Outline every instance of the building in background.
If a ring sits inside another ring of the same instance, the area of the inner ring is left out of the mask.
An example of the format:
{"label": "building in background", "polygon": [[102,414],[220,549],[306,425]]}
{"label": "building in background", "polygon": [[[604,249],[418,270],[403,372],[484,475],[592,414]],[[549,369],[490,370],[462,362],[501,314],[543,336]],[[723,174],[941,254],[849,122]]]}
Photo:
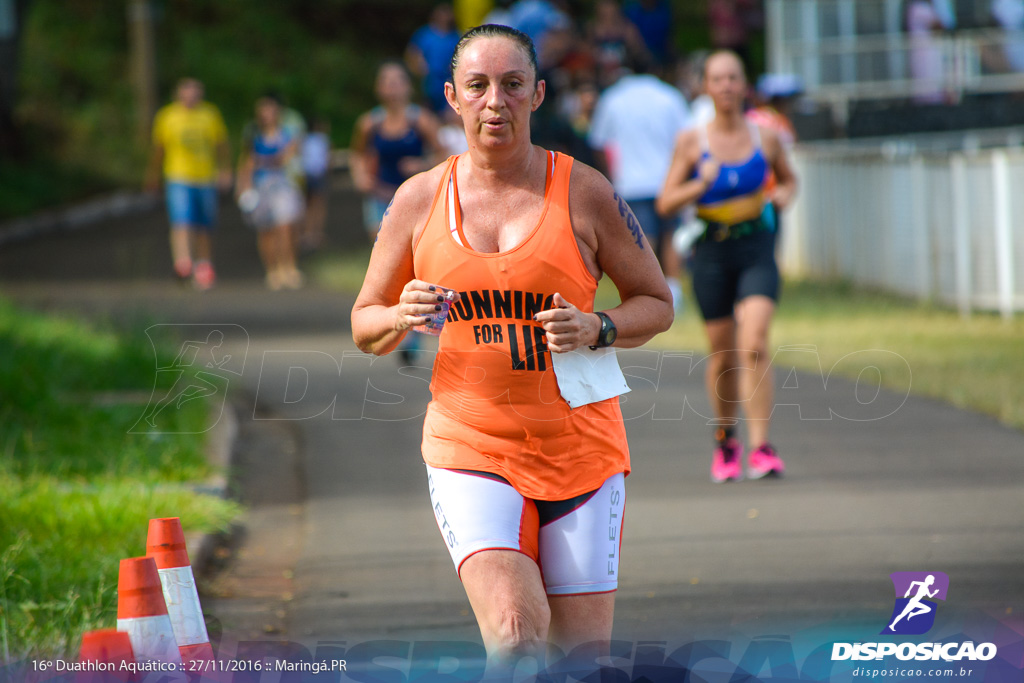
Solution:
{"label": "building in background", "polygon": [[[894,134],[918,131],[942,131],[1024,124],[1024,109],[1014,95],[1024,91],[1024,73],[1012,58],[1022,36],[1013,22],[1018,12],[1014,1],[989,0],[766,0],[766,59],[769,72],[797,74],[805,86],[807,101],[831,113],[831,122],[839,132],[853,136]],[[913,25],[927,16],[933,19],[927,29]],[[928,59],[927,83],[919,68]]]}

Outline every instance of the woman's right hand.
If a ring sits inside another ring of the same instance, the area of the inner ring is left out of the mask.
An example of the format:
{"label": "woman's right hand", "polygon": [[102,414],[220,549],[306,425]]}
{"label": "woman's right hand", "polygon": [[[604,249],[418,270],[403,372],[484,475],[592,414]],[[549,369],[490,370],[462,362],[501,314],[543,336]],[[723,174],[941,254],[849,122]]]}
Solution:
{"label": "woman's right hand", "polygon": [[698,176],[704,184],[705,188],[710,188],[715,182],[719,175],[722,163],[713,157],[708,157],[700,162],[698,169]]}
{"label": "woman's right hand", "polygon": [[[434,313],[441,311],[445,296],[446,290],[442,287],[418,280],[411,280],[404,287],[395,310],[396,315],[394,326],[395,331],[404,331],[414,326],[426,324]],[[460,295],[456,292],[453,301],[459,301]]]}

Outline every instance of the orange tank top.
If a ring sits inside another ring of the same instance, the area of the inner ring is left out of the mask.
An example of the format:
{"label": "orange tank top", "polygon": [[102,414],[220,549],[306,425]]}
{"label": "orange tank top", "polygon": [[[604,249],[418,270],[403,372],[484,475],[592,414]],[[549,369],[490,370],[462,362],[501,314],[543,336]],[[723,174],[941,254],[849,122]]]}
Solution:
{"label": "orange tank top", "polygon": [[548,152],[548,172],[542,217],[523,242],[509,250],[493,253],[475,252],[462,237],[455,168],[458,157],[451,157],[435,195],[426,226],[413,246],[415,278],[458,291],[462,299],[453,305],[442,332],[431,381],[432,399],[426,411],[422,448],[424,460],[433,467],[484,471],[505,477],[524,497],[540,500],[563,500],[597,489],[611,475],[629,471],[629,454],[618,397],[572,409],[560,395],[542,327],[531,319],[535,313],[551,308],[555,292],[582,310],[592,312],[597,283],[581,257],[569,217],[569,181],[573,158]]}

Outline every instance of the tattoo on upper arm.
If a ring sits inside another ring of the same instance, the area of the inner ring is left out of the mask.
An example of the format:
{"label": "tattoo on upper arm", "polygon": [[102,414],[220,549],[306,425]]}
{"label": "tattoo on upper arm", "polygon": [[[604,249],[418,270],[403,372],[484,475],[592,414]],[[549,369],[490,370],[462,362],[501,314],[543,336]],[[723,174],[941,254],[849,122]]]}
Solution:
{"label": "tattoo on upper arm", "polygon": [[385,209],[381,221],[379,225],[377,233],[374,240],[374,246],[379,238],[380,232],[383,230],[384,226],[385,219],[387,219],[394,201],[393,197]]}
{"label": "tattoo on upper arm", "polygon": [[613,195],[618,204],[619,213],[625,220],[627,227],[632,235],[635,242],[640,249],[644,249],[643,242],[643,235],[642,228],[629,206],[615,191]]}

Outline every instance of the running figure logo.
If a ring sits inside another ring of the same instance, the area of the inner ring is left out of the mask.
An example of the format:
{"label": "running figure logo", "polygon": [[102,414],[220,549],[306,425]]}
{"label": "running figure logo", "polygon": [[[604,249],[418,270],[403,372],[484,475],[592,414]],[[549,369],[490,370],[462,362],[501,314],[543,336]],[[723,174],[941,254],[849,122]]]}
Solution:
{"label": "running figure logo", "polygon": [[890,575],[895,589],[895,605],[888,626],[880,633],[885,634],[916,635],[923,634],[930,630],[934,624],[937,604],[934,599],[945,600],[949,583],[949,577],[941,572],[897,572]]}
{"label": "running figure logo", "polygon": [[[143,414],[129,432],[156,434],[162,433],[205,432],[215,426],[221,417],[231,376],[241,376],[248,345],[248,334],[239,325],[153,325],[145,331],[155,350],[171,347],[179,349],[173,361],[166,365],[157,365],[153,391]],[[175,419],[174,413],[196,399],[205,399],[211,403],[211,413],[199,429],[187,428]]]}

